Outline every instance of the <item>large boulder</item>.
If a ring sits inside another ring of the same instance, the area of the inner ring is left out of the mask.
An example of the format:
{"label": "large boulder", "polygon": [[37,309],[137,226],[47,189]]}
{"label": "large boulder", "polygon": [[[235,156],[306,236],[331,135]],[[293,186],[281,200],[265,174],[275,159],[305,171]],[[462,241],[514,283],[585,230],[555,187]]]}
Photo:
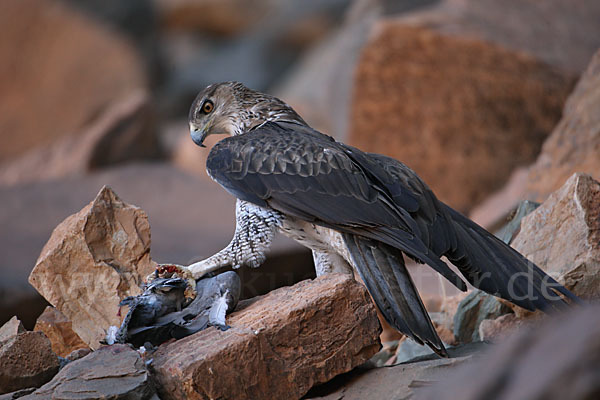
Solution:
{"label": "large boulder", "polygon": [[588,299],[600,299],[600,183],[587,174],[573,174],[561,188],[552,194],[543,204],[530,214],[523,218],[520,231],[511,244],[514,248],[580,297]]}
{"label": "large boulder", "polygon": [[515,167],[529,163],[535,159],[544,140],[559,120],[563,103],[571,89],[573,80],[570,76],[526,54],[466,35],[450,35],[430,27],[407,23],[403,18],[382,20],[373,29],[371,39],[364,48],[357,66],[351,112],[350,142],[364,150],[387,154],[402,161],[415,170],[431,187],[441,200],[462,211],[466,211],[497,189],[507,180]]}
{"label": "large boulder", "polygon": [[5,0],[0,6],[0,58],[5,61],[0,64],[0,74],[2,90],[0,94],[0,107],[3,111],[0,120],[0,136],[2,143],[0,150],[0,162],[14,159],[33,147],[49,146],[59,138],[76,131],[111,102],[136,89],[146,86],[145,72],[134,47],[113,32],[56,0]]}
{"label": "large boulder", "polygon": [[66,366],[49,382],[24,399],[86,399],[143,400],[150,399],[154,394],[154,390],[150,382],[150,378],[143,359],[138,352],[126,345],[115,345],[102,348],[78,360],[71,362]]}
{"label": "large boulder", "polygon": [[46,336],[41,332],[22,332],[1,342],[0,343],[0,393],[6,393],[31,387],[38,387],[49,381],[59,371],[59,358],[53,353],[50,342]]}
{"label": "large boulder", "polygon": [[73,330],[92,349],[98,348],[99,342],[105,335],[105,329],[112,325],[120,325],[118,301],[126,296],[139,294],[142,279],[154,270],[156,265],[150,258],[150,229],[146,213],[138,207],[124,203],[109,187],[104,187],[93,201],[76,214],[69,217],[58,226],[45,246],[29,278],[29,282],[53,305],[71,321]]}
{"label": "large boulder", "polygon": [[164,399],[202,399],[225,398],[246,399],[301,398],[313,385],[324,382],[363,363],[378,351],[380,327],[374,307],[365,288],[346,275],[332,274],[273,291],[266,295],[240,304],[237,311],[229,316],[227,322],[232,328],[224,332],[211,328],[180,340],[162,345],[153,355],[152,369],[160,397]]}

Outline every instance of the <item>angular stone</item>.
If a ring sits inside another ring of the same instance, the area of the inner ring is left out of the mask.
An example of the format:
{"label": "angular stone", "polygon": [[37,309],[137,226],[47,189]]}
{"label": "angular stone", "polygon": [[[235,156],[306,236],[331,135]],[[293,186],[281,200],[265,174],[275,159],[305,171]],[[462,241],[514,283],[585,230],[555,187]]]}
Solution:
{"label": "angular stone", "polygon": [[600,183],[588,175],[579,173],[571,176],[563,186],[555,192],[537,209],[522,220],[520,232],[511,243],[513,247],[577,295],[586,299],[596,299],[600,297]]}
{"label": "angular stone", "polygon": [[148,94],[141,90],[132,92],[110,104],[99,116],[82,128],[75,134],[57,139],[49,145],[31,150],[18,159],[0,167],[0,185],[8,185],[60,178],[60,177],[83,174],[91,170],[137,159],[156,159],[162,154],[156,131],[156,122],[155,113],[151,106]]}
{"label": "angular stone", "polygon": [[19,334],[26,331],[23,325],[19,319],[15,316],[14,316],[0,328],[0,342],[7,340]]}
{"label": "angular stone", "polygon": [[[0,20],[0,59],[11,61],[0,63],[0,108],[2,112],[0,119],[0,136],[2,143],[0,150],[0,162],[13,160],[32,148],[49,146],[59,138],[73,133],[95,116],[108,104],[134,90],[146,86],[146,73],[135,48],[115,32],[56,0],[4,0],[1,5]],[[43,65],[43,73],[39,72]]]}
{"label": "angular stone", "polygon": [[149,375],[145,367],[144,361],[140,356],[138,352],[126,345],[105,346],[85,357],[67,364],[53,379],[25,399],[105,399],[142,400],[149,399],[154,395],[154,390],[149,382]]}
{"label": "angular stone", "polygon": [[479,336],[482,341],[493,342],[498,342],[503,340],[513,333],[524,324],[524,320],[519,318],[519,316],[513,313],[503,315],[495,319],[487,319],[482,321],[479,327]]}
{"label": "angular stone", "polygon": [[444,379],[416,392],[414,398],[421,400],[474,400],[478,399],[495,400],[515,399],[574,400],[597,399],[600,388],[600,305],[581,307],[548,319],[528,329],[521,330],[504,342],[493,347],[478,361],[452,372]]}
{"label": "angular stone", "polygon": [[124,297],[140,293],[140,286],[142,279],[154,270],[156,265],[150,258],[150,229],[146,213],[138,207],[124,203],[109,187],[103,187],[92,202],[57,226],[48,242],[44,247],[28,280],[42,295],[71,321],[74,332],[89,346],[93,349],[99,348],[99,341],[104,338],[106,329],[111,325],[120,325],[118,302]]}
{"label": "angular stone", "polygon": [[478,290],[475,290],[461,301],[454,316],[453,327],[453,331],[454,335],[459,342],[464,343],[476,342],[481,340],[479,336],[479,326],[483,320],[492,319],[508,313],[512,310],[495,297]]}
{"label": "angular stone", "polygon": [[59,361],[57,356],[53,352],[51,348],[50,342],[42,332],[23,332],[7,340],[0,343],[0,393],[6,393],[31,387],[38,387],[49,381],[58,371],[59,367]]}
{"label": "angular stone", "polygon": [[431,187],[441,200],[462,211],[468,210],[502,185],[509,177],[515,167],[533,162],[544,140],[559,120],[563,104],[572,86],[572,75],[563,73],[525,54],[467,35],[450,35],[426,25],[412,24],[401,18],[383,20],[374,27],[371,39],[365,46],[357,66],[351,111],[350,141],[364,150],[387,154],[402,161],[417,172]]}
{"label": "angular stone", "polygon": [[177,341],[163,345],[153,354],[152,373],[162,399],[208,399],[212,398],[263,399],[283,398],[299,399],[315,384],[325,382],[339,374],[348,371],[367,360],[380,349],[379,335],[381,330],[374,307],[364,287],[345,275],[331,274],[276,290],[240,305],[227,321],[232,328],[224,332],[211,328]]}
{"label": "angular stone", "polygon": [[58,355],[62,357],[66,357],[72,352],[84,348],[88,348],[87,344],[83,342],[81,338],[73,331],[71,322],[59,311],[55,307],[48,306],[37,320],[33,331],[41,331],[48,337],[51,343],[53,351]]}

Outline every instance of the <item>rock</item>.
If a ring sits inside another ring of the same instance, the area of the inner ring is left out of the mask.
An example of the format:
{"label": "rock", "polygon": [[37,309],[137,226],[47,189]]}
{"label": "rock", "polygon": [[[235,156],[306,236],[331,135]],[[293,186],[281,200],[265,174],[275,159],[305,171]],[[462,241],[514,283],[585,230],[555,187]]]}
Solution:
{"label": "rock", "polygon": [[[421,345],[410,339],[406,339],[399,344],[397,350],[395,354],[394,364],[407,362],[417,357],[420,357],[435,354],[432,349],[427,346]],[[447,343],[443,344],[447,347]]]}
{"label": "rock", "polygon": [[153,355],[152,372],[162,399],[203,399],[214,398],[263,399],[282,398],[299,399],[315,384],[324,382],[363,363],[380,349],[379,337],[380,329],[374,307],[364,287],[345,275],[329,274],[310,281],[303,281],[291,287],[277,289],[264,296],[242,303],[227,321],[232,328],[224,332],[211,328],[180,340],[162,345]]}
{"label": "rock", "polygon": [[501,316],[495,319],[486,319],[482,321],[479,327],[479,336],[482,341],[491,342],[498,342],[505,339],[523,325],[523,320],[519,318],[515,313],[509,313]]}
{"label": "rock", "polygon": [[538,153],[543,141],[560,118],[562,105],[572,85],[572,77],[529,56],[482,40],[460,35],[448,35],[426,26],[408,23],[402,18],[383,20],[374,26],[371,39],[364,48],[356,70],[352,100],[350,140],[352,144],[364,150],[387,154],[402,161],[415,170],[442,200],[461,211],[466,211],[499,188],[517,166],[530,163]]}
{"label": "rock", "polygon": [[504,342],[492,348],[477,361],[456,370],[430,388],[424,388],[413,397],[420,400],[433,400],[460,399],[465,400],[536,399],[553,400],[566,399],[579,400],[597,398],[600,388],[600,309],[598,305],[590,307],[582,307],[553,317],[528,329],[523,329]]}
{"label": "rock", "polygon": [[67,365],[49,382],[30,395],[25,399],[55,399],[59,398],[78,399],[114,399],[141,400],[150,399],[155,393],[149,381],[149,375],[145,367],[144,361],[137,352],[126,345],[105,346],[83,358],[72,362]]}
{"label": "rock", "polygon": [[460,303],[454,316],[453,327],[453,333],[457,340],[462,343],[467,343],[482,340],[479,336],[479,326],[483,320],[492,319],[511,312],[511,309],[495,297],[478,290],[475,290],[465,297]]}
{"label": "rock", "polygon": [[72,322],[73,331],[92,349],[98,348],[100,340],[104,338],[106,329],[111,325],[119,325],[118,306],[120,299],[139,293],[142,279],[154,270],[156,265],[150,258],[150,229],[146,213],[139,208],[125,203],[109,188],[105,186],[91,203],[58,225],[43,250],[29,278],[29,282],[52,304]]}
{"label": "rock", "polygon": [[49,381],[58,371],[59,367],[59,362],[58,358],[52,351],[50,342],[42,332],[23,332],[4,341],[0,342],[0,393],[6,393],[31,387],[38,387]]}
{"label": "rock", "polygon": [[447,349],[451,358],[440,358],[436,355],[420,357],[401,364],[368,370],[358,368],[348,373],[335,378],[331,381],[312,389],[306,398],[325,400],[403,399],[412,399],[416,391],[425,386],[429,386],[447,377],[457,368],[468,365],[478,358],[478,353],[489,346],[481,343],[473,343]]}
{"label": "rock", "polygon": [[0,328],[0,342],[7,340],[21,333],[25,332],[23,325],[19,319],[15,316],[14,316]]}
{"label": "rock", "polygon": [[41,331],[49,338],[52,346],[52,350],[58,355],[62,357],[66,357],[71,353],[80,349],[89,348],[73,330],[71,322],[59,311],[55,307],[48,306],[37,320],[33,331]]}
{"label": "rock", "polygon": [[522,220],[520,232],[511,243],[513,247],[574,293],[585,299],[596,299],[600,297],[600,183],[587,174],[573,174],[560,189],[555,192],[538,208]]}
{"label": "rock", "polygon": [[0,137],[2,141],[0,152],[0,163],[15,159],[32,148],[52,145],[58,139],[76,131],[107,105],[136,89],[146,87],[146,75],[135,49],[115,33],[55,0],[7,0],[2,2],[0,17],[0,59],[11,61],[0,64],[1,87],[0,107],[3,111],[0,120]]}
{"label": "rock", "polygon": [[563,117],[543,146],[541,153],[534,165],[530,168],[526,193],[526,198],[531,200],[542,201],[551,193],[560,188],[567,179],[575,172],[584,172],[593,176],[596,180],[600,180],[600,158],[597,153],[600,146],[600,114],[598,110],[600,106],[600,50],[594,56],[585,72],[567,101],[563,111]]}
{"label": "rock", "polygon": [[155,131],[156,119],[147,93],[139,91],[132,93],[110,105],[100,116],[81,129],[79,133],[57,139],[52,143],[42,148],[35,148],[19,158],[0,167],[0,184],[12,184],[59,178],[65,176],[85,173],[91,170],[108,166],[126,161],[159,158],[161,154],[157,133]]}

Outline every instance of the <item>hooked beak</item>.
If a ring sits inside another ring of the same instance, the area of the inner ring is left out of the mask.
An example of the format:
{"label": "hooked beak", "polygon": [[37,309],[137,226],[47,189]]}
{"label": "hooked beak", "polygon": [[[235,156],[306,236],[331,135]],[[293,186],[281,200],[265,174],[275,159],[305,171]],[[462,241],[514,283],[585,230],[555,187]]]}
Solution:
{"label": "hooked beak", "polygon": [[198,129],[197,127],[191,126],[190,127],[190,132],[192,139],[196,145],[197,145],[204,148],[206,147],[203,143],[206,138],[207,134],[205,129]]}

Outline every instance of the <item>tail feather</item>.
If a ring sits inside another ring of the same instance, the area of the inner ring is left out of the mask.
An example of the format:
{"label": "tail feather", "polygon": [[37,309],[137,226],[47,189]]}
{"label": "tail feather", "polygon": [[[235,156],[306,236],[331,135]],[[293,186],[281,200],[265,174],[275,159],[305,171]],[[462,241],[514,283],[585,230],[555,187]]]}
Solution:
{"label": "tail feather", "polygon": [[357,235],[345,234],[344,238],[358,272],[378,307],[388,323],[420,344],[426,344],[434,350],[439,356],[448,357],[447,352],[432,323],[420,297],[405,266],[401,251],[383,243],[361,237]]}
{"label": "tail feather", "polygon": [[452,263],[456,265],[468,281],[474,286],[486,292],[503,298],[531,311],[538,309],[547,311],[553,309],[562,309],[566,304],[560,294],[576,302],[581,302],[576,296],[515,250],[478,225],[451,208],[446,206],[446,210],[455,229],[458,238],[456,246],[445,254]]}

